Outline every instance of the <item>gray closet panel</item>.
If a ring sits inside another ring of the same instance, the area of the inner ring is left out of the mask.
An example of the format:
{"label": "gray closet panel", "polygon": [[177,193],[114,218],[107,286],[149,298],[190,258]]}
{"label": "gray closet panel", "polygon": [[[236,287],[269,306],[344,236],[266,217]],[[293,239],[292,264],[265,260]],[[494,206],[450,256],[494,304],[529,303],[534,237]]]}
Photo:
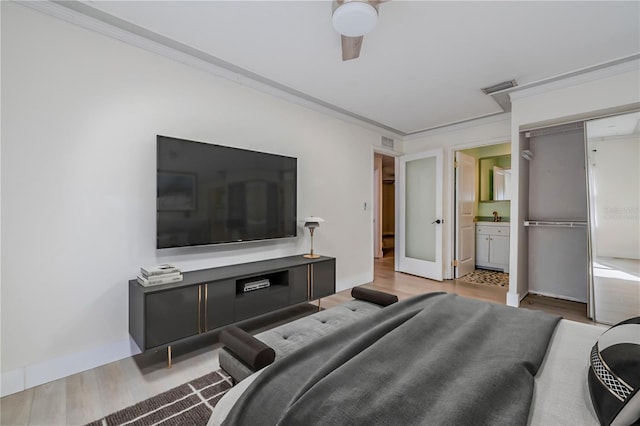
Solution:
{"label": "gray closet panel", "polygon": [[529,242],[528,258],[529,262],[529,292],[587,303],[588,294],[588,273],[589,269],[588,254],[588,228],[530,227],[528,232]]}
{"label": "gray closet panel", "polygon": [[586,225],[588,214],[584,131],[582,123],[566,125],[532,131],[529,140],[533,157],[529,165],[529,206],[528,219],[534,221],[562,222],[567,221],[584,222],[584,227],[540,226],[532,226],[528,228],[528,283],[530,292],[577,301],[587,302],[589,277],[588,232]]}
{"label": "gray closet panel", "polygon": [[530,150],[535,154],[530,163],[529,210],[529,220],[549,220],[553,221],[564,220],[587,221],[587,199],[585,153],[584,131],[581,125],[577,128],[575,123],[569,131],[564,125],[559,127],[555,133],[551,131],[555,128],[545,129],[546,132],[533,131],[530,140]]}

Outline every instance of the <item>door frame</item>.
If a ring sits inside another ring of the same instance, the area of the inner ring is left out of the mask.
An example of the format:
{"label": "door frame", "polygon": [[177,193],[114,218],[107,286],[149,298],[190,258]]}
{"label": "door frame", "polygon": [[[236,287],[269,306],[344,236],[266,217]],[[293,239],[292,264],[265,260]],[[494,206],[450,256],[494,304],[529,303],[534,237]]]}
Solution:
{"label": "door frame", "polygon": [[381,166],[379,169],[374,159],[374,185],[373,208],[373,255],[374,259],[380,258],[383,256],[382,245],[382,174]]}
{"label": "door frame", "polygon": [[[378,218],[379,213],[376,209],[382,209],[382,200],[378,203],[377,207],[375,202],[377,191],[381,193],[382,189],[380,182],[376,179],[375,166],[375,155],[378,154],[393,157],[395,161],[395,174],[396,172],[395,180],[396,180],[395,184],[398,185],[397,166],[397,158],[402,155],[402,153],[386,147],[373,145],[370,159],[371,157],[371,174],[372,184],[371,191],[372,189],[371,199],[374,200],[371,210],[371,227],[372,225],[371,246],[372,260],[374,259],[375,241],[377,232],[376,227],[375,218]],[[372,277],[374,277],[375,264],[372,261],[371,266]],[[397,214],[397,202],[394,198],[394,209]],[[397,251],[394,250],[394,256],[397,256]]]}
{"label": "door frame", "polygon": [[[453,217],[455,214],[456,193],[455,180],[455,169],[454,165],[455,159],[455,152],[458,151],[495,145],[506,143],[514,143],[511,139],[511,135],[504,136],[451,146],[445,149],[444,168],[445,175],[444,190],[449,196],[449,202],[444,206],[445,210],[443,213],[445,217]],[[453,262],[456,257],[456,245],[457,245],[454,220],[450,220],[448,225],[443,229],[443,233],[446,233],[446,239],[449,243],[449,247],[443,252],[444,274],[444,279],[454,279],[454,271]],[[446,209],[450,210],[447,213]]]}

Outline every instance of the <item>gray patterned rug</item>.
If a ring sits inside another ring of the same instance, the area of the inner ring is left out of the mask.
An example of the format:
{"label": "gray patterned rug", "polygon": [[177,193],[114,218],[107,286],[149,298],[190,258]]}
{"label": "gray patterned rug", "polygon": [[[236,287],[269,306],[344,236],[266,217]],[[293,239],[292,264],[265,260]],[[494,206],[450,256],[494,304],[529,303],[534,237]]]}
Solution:
{"label": "gray patterned rug", "polygon": [[133,425],[137,426],[158,425],[206,425],[212,413],[213,409],[220,399],[231,387],[231,378],[221,370],[218,370],[162,393],[91,423],[87,426]]}
{"label": "gray patterned rug", "polygon": [[509,274],[501,272],[478,269],[473,272],[466,275],[458,279],[468,283],[486,285],[490,285],[504,287],[508,287],[509,283]]}

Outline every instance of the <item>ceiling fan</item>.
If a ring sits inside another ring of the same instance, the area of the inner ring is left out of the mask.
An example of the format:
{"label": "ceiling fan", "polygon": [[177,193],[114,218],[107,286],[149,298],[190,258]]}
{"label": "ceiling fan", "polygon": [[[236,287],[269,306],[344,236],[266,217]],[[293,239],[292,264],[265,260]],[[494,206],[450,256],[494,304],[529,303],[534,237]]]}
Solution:
{"label": "ceiling fan", "polygon": [[334,28],[337,32],[341,34],[342,56],[343,61],[354,59],[359,57],[364,35],[369,32],[375,27],[378,17],[378,8],[380,4],[388,0],[335,0],[333,4],[332,20]]}

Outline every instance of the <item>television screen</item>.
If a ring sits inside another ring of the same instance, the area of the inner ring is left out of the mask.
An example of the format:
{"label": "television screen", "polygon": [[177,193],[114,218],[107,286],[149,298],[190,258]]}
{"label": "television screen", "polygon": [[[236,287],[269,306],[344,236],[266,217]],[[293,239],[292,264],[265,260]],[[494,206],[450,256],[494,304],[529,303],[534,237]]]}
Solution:
{"label": "television screen", "polygon": [[296,220],[297,162],[296,158],[162,136],[157,136],[157,249],[291,237],[295,237],[297,230]]}

